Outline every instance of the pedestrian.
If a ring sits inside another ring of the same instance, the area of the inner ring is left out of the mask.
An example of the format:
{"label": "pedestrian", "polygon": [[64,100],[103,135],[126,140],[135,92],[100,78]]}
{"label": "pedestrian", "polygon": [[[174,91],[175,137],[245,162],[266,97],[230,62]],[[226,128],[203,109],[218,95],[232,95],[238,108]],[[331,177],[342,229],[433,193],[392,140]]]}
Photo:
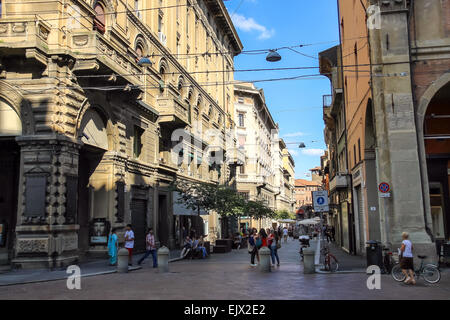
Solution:
{"label": "pedestrian", "polygon": [[281,240],[283,233],[281,226],[278,226],[277,232],[278,234],[278,236]]}
{"label": "pedestrian", "polygon": [[275,264],[275,258],[277,262],[277,266],[280,266],[280,260],[277,252],[279,243],[279,240],[278,233],[273,230],[272,230],[271,234],[268,237],[268,242],[271,253],[272,266],[276,265]]}
{"label": "pedestrian", "polygon": [[125,247],[128,251],[128,265],[131,266],[132,266],[132,259],[134,244],[134,238],[135,240],[134,232],[133,232],[131,224],[127,224],[126,228],[125,239]]}
{"label": "pedestrian", "polygon": [[257,264],[255,264],[255,256],[257,259],[258,263],[260,262],[258,250],[262,243],[260,238],[259,237],[256,229],[252,229],[252,233],[249,240],[250,248],[252,249],[251,254],[251,266],[257,266]]}
{"label": "pedestrian", "polygon": [[402,245],[400,249],[400,266],[402,270],[406,277],[404,282],[407,284],[416,284],[414,277],[414,273],[413,252],[412,254],[413,247],[412,243],[409,239],[409,234],[406,232],[402,232]]}
{"label": "pedestrian", "polygon": [[138,265],[141,265],[144,260],[151,254],[152,255],[153,263],[153,268],[157,268],[157,253],[155,241],[155,238],[153,234],[153,229],[149,227],[146,237],[146,252],[144,256],[138,261]]}
{"label": "pedestrian", "polygon": [[332,229],[328,226],[326,230],[326,235],[327,243],[333,242],[332,241],[331,230]]}
{"label": "pedestrian", "polygon": [[335,242],[336,241],[335,238],[335,228],[333,225],[331,228],[332,241]]}
{"label": "pedestrian", "polygon": [[259,235],[260,241],[261,239],[261,244],[260,248],[257,249],[260,249],[262,247],[268,247],[267,238],[268,237],[267,232],[263,229],[265,228],[261,228]]}
{"label": "pedestrian", "polygon": [[284,242],[287,243],[288,239],[288,229],[285,227],[284,226],[283,233]]}
{"label": "pedestrian", "polygon": [[203,237],[200,237],[199,235],[198,239],[199,241],[197,246],[197,250],[201,252],[202,254],[202,258],[205,259],[208,255],[206,249],[204,245],[204,241]]}
{"label": "pedestrian", "polygon": [[180,255],[180,258],[184,258],[192,249],[192,243],[193,245],[191,238],[188,236],[186,236],[184,242],[183,248]]}
{"label": "pedestrian", "polygon": [[116,229],[114,228],[109,236],[108,243],[108,253],[110,257],[110,265],[112,266],[116,265],[117,261],[118,245],[118,238],[116,233]]}

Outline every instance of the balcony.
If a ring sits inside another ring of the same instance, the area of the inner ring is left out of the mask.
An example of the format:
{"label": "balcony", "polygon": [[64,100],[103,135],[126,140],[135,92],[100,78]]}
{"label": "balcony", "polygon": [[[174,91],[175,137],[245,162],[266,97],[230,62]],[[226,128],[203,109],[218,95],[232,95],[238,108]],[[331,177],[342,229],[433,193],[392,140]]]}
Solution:
{"label": "balcony", "polygon": [[49,51],[49,47],[48,40],[50,36],[51,26],[42,20],[30,21],[30,18],[0,18],[0,47],[4,55],[10,54],[10,51],[15,51],[18,49],[25,49],[27,58],[34,58],[46,65],[47,63],[47,58],[41,54]]}
{"label": "balcony", "polygon": [[254,174],[238,174],[237,177],[237,182],[240,183],[252,183],[254,184],[261,185],[265,184],[267,179],[266,176]]}
{"label": "balcony", "polygon": [[227,162],[229,165],[233,165],[242,166],[245,162],[245,154],[243,150],[235,147],[228,150],[227,151]]}
{"label": "balcony", "polygon": [[348,176],[349,175],[340,173],[341,174],[337,174],[330,182],[330,191],[332,191],[336,189],[341,189],[349,187]]}
{"label": "balcony", "polygon": [[119,75],[129,83],[136,85],[143,85],[143,80],[142,69],[137,64],[129,55],[110,41],[105,38],[101,33],[94,31],[88,31],[84,32],[75,32],[71,34],[68,43],[69,49],[77,58],[74,68],[74,72],[86,72],[88,73],[97,72],[101,73],[105,71],[99,71],[102,67],[110,70]]}
{"label": "balcony", "polygon": [[189,125],[189,119],[188,110],[174,98],[168,97],[157,98],[157,109],[160,114],[159,119],[159,124],[167,126],[171,128],[171,129],[182,128]]}

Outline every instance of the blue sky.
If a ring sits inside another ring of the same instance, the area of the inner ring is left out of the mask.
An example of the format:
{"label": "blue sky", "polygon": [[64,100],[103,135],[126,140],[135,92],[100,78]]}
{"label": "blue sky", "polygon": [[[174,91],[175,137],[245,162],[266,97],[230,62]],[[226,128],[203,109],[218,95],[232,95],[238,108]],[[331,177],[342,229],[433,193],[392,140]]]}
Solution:
{"label": "blue sky", "polygon": [[[316,57],[319,52],[338,44],[339,37],[336,0],[320,0],[314,1],[292,0],[230,0],[225,2],[246,51],[247,50],[277,48],[305,44],[315,45],[295,49],[302,53]],[[305,175],[310,168],[320,165],[320,155],[326,148],[323,137],[324,122],[322,116],[322,96],[330,93],[330,81],[326,78],[321,76],[301,80],[266,82],[254,83],[258,87],[264,89],[267,104],[275,120],[279,125],[281,135],[287,143],[292,142],[305,142],[307,149],[299,149],[297,144],[287,144],[296,163],[296,178],[310,178]],[[286,49],[278,51],[282,57],[281,62],[271,63],[265,61],[265,54],[259,55],[242,54],[235,58],[235,69],[275,68],[294,67],[318,67],[318,60],[304,56]],[[318,68],[309,70],[270,71],[258,72],[238,72],[234,75],[236,80],[253,80],[278,78],[318,74]]]}

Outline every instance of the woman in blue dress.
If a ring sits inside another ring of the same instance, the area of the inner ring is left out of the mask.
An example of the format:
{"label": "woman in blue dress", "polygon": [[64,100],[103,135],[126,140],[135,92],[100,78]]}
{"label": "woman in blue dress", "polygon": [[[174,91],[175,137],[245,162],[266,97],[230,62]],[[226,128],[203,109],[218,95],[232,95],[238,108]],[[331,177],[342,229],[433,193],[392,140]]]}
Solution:
{"label": "woman in blue dress", "polygon": [[108,244],[108,253],[110,257],[110,264],[111,266],[116,265],[117,261],[118,245],[118,238],[116,234],[116,230],[114,229],[113,228],[109,237]]}

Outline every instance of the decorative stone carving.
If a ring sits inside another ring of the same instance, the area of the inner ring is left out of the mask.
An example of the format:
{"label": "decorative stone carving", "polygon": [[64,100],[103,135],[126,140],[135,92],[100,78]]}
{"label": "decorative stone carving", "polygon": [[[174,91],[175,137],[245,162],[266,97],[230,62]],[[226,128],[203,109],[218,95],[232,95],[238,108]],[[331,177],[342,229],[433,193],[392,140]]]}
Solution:
{"label": "decorative stone carving", "polygon": [[26,23],[14,23],[12,29],[13,32],[16,33],[24,33],[26,29]]}
{"label": "decorative stone carving", "polygon": [[83,46],[87,45],[89,39],[88,35],[78,35],[73,37],[73,42],[75,45],[80,47]]}
{"label": "decorative stone carving", "polygon": [[0,33],[7,33],[8,29],[9,29],[9,25],[5,23],[1,24],[0,25]]}
{"label": "decorative stone carving", "polygon": [[17,239],[17,245],[16,247],[17,253],[40,253],[42,252],[47,253],[49,249],[49,239],[47,238],[32,238],[20,239],[21,238]]}

